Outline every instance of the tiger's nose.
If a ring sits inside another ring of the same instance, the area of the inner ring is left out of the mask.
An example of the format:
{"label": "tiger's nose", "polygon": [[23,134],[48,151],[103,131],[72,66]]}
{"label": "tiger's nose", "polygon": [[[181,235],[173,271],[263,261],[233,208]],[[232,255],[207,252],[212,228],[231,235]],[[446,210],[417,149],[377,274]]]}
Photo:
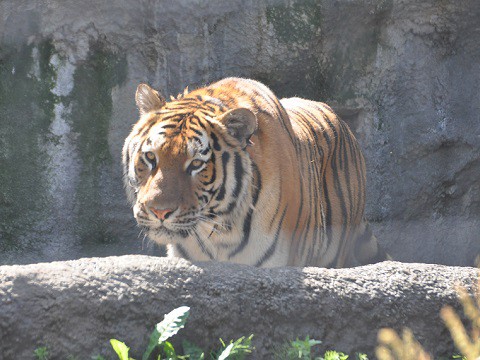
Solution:
{"label": "tiger's nose", "polygon": [[162,210],[152,207],[150,209],[159,220],[163,220],[168,219],[168,217],[176,210],[172,209],[162,209]]}

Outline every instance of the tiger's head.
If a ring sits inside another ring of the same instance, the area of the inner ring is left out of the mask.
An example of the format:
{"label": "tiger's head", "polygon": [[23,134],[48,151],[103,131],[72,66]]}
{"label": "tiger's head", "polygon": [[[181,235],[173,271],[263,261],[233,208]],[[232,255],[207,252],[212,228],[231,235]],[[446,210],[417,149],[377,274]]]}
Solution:
{"label": "tiger's head", "polygon": [[198,90],[190,94],[186,93],[168,102],[156,91],[145,84],[140,84],[136,92],[136,103],[141,116],[126,140],[123,149],[124,180],[128,197],[132,204],[134,215],[139,225],[146,228],[149,236],[158,243],[169,243],[180,241],[196,231],[197,227],[203,224],[215,224],[222,228],[227,228],[241,209],[245,207],[245,199],[249,191],[251,179],[251,161],[246,149],[248,143],[257,126],[256,114],[245,108],[230,108],[222,101]]}

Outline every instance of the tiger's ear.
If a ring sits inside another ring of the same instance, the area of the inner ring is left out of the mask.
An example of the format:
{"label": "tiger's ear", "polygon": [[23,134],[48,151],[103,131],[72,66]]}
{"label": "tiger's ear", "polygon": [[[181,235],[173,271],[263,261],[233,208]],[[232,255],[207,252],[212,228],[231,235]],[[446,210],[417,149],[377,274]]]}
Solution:
{"label": "tiger's ear", "polygon": [[165,100],[161,94],[146,84],[142,84],[138,85],[135,96],[136,104],[138,108],[141,115],[155,110],[159,110],[161,108],[165,105]]}
{"label": "tiger's ear", "polygon": [[237,108],[229,111],[219,116],[217,120],[224,124],[229,134],[239,140],[243,147],[245,147],[249,138],[250,138],[255,131],[257,127],[257,119],[254,113],[248,109],[244,108]]}

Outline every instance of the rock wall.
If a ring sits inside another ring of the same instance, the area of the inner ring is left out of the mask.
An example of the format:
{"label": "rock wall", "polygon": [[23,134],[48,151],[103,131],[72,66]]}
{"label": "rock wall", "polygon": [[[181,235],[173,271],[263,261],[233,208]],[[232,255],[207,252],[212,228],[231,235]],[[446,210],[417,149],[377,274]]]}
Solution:
{"label": "rock wall", "polygon": [[52,358],[67,358],[70,354],[84,359],[99,353],[111,357],[113,353],[108,342],[112,337],[122,340],[132,349],[131,356],[139,358],[145,348],[154,325],[163,319],[164,314],[181,305],[191,306],[190,318],[177,337],[175,345],[185,338],[205,348],[218,345],[218,338],[233,339],[254,333],[255,359],[272,359],[272,352],[286,341],[307,336],[322,341],[321,350],[335,349],[351,353],[361,351],[373,356],[378,330],[383,327],[393,327],[397,330],[409,326],[419,341],[434,355],[450,357],[455,351],[448,332],[438,315],[441,307],[449,303],[459,309],[454,286],[461,285],[473,293],[479,272],[475,268],[388,262],[350,269],[290,268],[265,269],[220,263],[192,264],[183,260],[137,256],[122,256],[20,266],[0,266],[0,352],[5,359],[29,359],[35,348],[48,345]]}
{"label": "rock wall", "polygon": [[281,97],[297,95],[330,103],[352,127],[365,151],[369,171],[367,214],[380,241],[397,260],[469,265],[480,251],[480,123],[479,118],[480,34],[477,30],[480,6],[477,0],[422,1],[406,0],[321,0],[203,1],[123,0],[111,2],[60,0],[3,0],[0,4],[0,264],[67,259],[111,254],[156,253],[138,234],[122,190],[120,160],[121,145],[137,115],[133,96],[137,83],[145,81],[167,94],[176,94],[187,85],[198,86],[230,75],[249,77],[265,82]]}

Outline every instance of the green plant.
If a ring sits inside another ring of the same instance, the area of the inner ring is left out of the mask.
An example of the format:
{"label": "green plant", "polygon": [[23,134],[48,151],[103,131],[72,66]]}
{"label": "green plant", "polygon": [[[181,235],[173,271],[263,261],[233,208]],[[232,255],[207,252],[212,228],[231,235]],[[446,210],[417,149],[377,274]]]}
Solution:
{"label": "green plant", "polygon": [[170,358],[178,358],[171,343],[167,341],[169,338],[178,333],[179,330],[183,328],[188,317],[190,308],[186,306],[182,306],[172,311],[164,316],[164,320],[157,324],[156,327],[151,335],[147,349],[143,355],[142,360],[147,360],[155,349],[158,347],[163,348],[164,355]]}
{"label": "green plant", "polygon": [[[326,351],[323,357],[316,357],[315,360],[345,360],[349,359],[349,356],[341,352],[333,351]],[[355,359],[358,360],[368,360],[368,358],[366,354],[360,353],[355,353]]]}
{"label": "green plant", "polygon": [[[34,353],[36,360],[50,360],[48,348],[45,346],[38,348],[34,350]],[[93,356],[91,356],[91,360],[106,360],[103,356],[97,355]],[[66,360],[76,360],[79,358],[73,355],[68,355],[70,356],[67,356]]]}
{"label": "green plant", "polygon": [[[332,351],[330,350],[325,352],[323,356],[315,357],[312,352],[312,348],[317,345],[321,344],[321,341],[311,339],[307,336],[304,340],[299,340],[298,338],[282,346],[279,350],[274,353],[274,358],[280,360],[297,360],[295,359],[304,360],[346,360],[350,357],[342,352]],[[356,360],[368,360],[367,354],[356,353],[355,356]]]}
{"label": "green plant", "polygon": [[248,337],[249,338],[242,337],[235,341],[231,341],[228,345],[221,339],[220,340],[222,347],[219,352],[218,356],[213,357],[219,360],[231,359],[236,360],[243,360],[247,354],[251,353],[252,350],[251,341],[253,337],[253,334]]}
{"label": "green plant", "polygon": [[341,353],[334,351],[327,351],[324,355],[324,357],[318,359],[325,360],[344,360],[348,359],[349,356],[344,354],[345,353]]}
{"label": "green plant", "polygon": [[185,356],[189,356],[188,357],[189,360],[204,360],[205,357],[204,352],[202,349],[186,340],[182,341],[182,345]]}
{"label": "green plant", "polygon": [[[157,324],[151,335],[146,349],[141,360],[148,360],[156,352],[160,352],[157,356],[157,360],[205,360],[205,354],[203,350],[187,341],[183,342],[184,355],[178,355],[173,345],[167,340],[178,333],[179,330],[183,328],[189,315],[190,308],[186,306],[182,306],[172,311],[164,316],[164,320]],[[228,345],[220,338],[222,346],[218,351],[211,352],[210,359],[215,360],[243,360],[247,354],[251,353],[252,349],[251,342],[253,335],[251,335],[247,338],[243,337],[235,341],[231,341]],[[119,359],[122,360],[135,360],[128,356],[130,348],[120,341],[112,338],[110,342]]]}
{"label": "green plant", "polygon": [[49,358],[49,354],[48,350],[46,346],[44,346],[34,350],[34,354],[37,360],[48,360]]}
{"label": "green plant", "polygon": [[321,343],[322,342],[317,340],[311,339],[307,336],[305,340],[301,340],[297,339],[292,341],[286,346],[284,347],[283,352],[276,355],[281,359],[311,359],[312,347]]}

